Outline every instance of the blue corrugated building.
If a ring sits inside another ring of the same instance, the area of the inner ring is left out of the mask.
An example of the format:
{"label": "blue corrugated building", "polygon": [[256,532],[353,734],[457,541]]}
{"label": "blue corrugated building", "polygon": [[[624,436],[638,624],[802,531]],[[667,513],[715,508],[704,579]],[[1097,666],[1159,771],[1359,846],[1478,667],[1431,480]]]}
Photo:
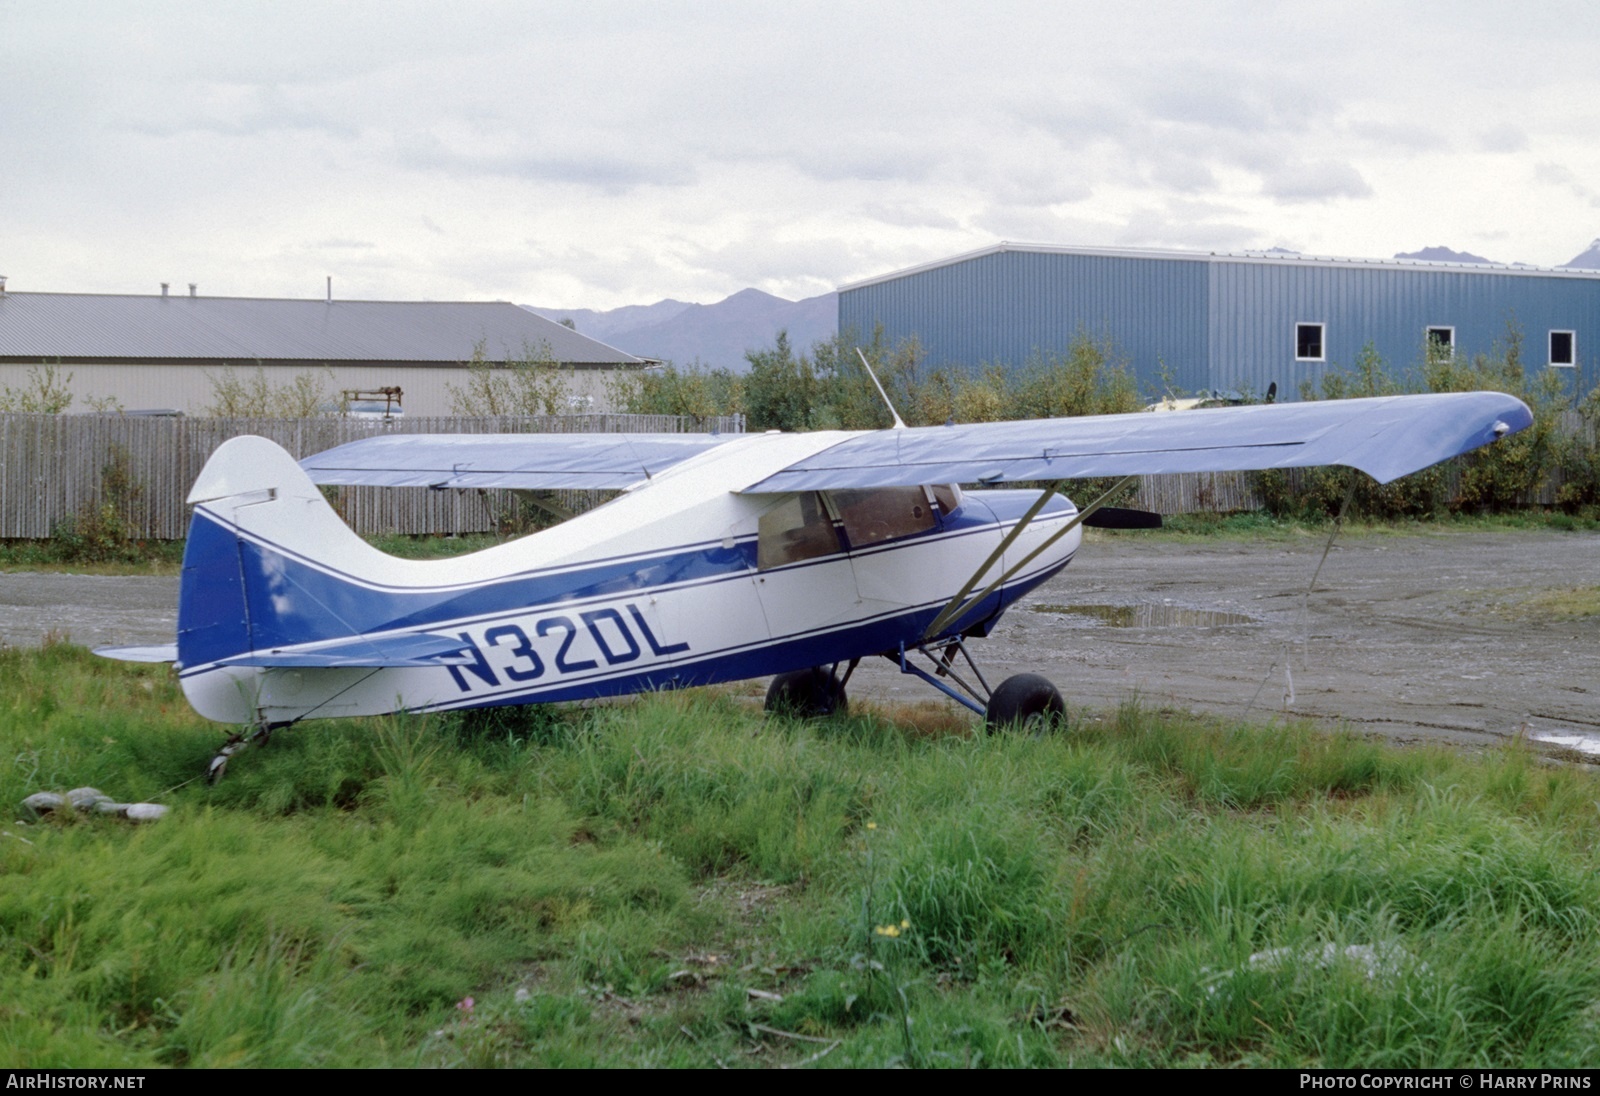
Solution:
{"label": "blue corrugated building", "polygon": [[1329,369],[1350,368],[1368,341],[1397,372],[1421,362],[1428,339],[1466,355],[1489,351],[1507,338],[1508,322],[1521,330],[1525,363],[1568,370],[1583,389],[1592,385],[1600,332],[1600,271],[1499,264],[1347,259],[1282,252],[1207,253],[1145,249],[1111,249],[1005,243],[839,288],[839,329],[868,336],[879,323],[892,342],[915,334],[935,365],[1021,364],[1036,352],[1063,352],[1079,331],[1112,340],[1148,391],[1159,392],[1164,376],[1176,388],[1263,393],[1275,382],[1282,397],[1294,398],[1302,381],[1319,379]]}

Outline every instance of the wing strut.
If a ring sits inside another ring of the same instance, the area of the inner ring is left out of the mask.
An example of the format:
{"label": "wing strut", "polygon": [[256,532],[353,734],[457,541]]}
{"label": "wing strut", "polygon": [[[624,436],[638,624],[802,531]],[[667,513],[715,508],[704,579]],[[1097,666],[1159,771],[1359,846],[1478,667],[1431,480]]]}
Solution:
{"label": "wing strut", "polygon": [[1007,548],[1014,542],[1024,529],[1066,481],[1060,479],[1044,490],[1036,501],[984,561],[929,625],[921,637],[926,640],[937,634],[940,630],[953,616],[957,607],[961,605],[986,571],[1000,559]]}
{"label": "wing strut", "polygon": [[1039,555],[1097,511],[1138,477],[1131,475],[1124,477],[1021,560],[1008,569],[980,593],[968,600],[964,600],[986,571],[998,560],[1065,481],[1059,481],[1047,488],[990,555],[977,569],[963,587],[940,612],[924,632],[923,639],[927,640],[963,616]]}

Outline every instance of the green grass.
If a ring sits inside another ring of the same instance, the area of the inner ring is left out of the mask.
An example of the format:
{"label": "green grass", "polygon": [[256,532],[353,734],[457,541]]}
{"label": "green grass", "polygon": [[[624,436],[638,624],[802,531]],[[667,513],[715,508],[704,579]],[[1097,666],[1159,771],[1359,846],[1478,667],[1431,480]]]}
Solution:
{"label": "green grass", "polygon": [[0,540],[0,571],[34,571],[113,575],[175,575],[180,571],[184,544],[180,541],[144,541],[130,542],[111,554],[110,558],[84,559],[68,545],[58,540]]}
{"label": "green grass", "polygon": [[1563,589],[1544,591],[1523,599],[1517,607],[1522,616],[1539,619],[1572,620],[1600,615],[1600,586],[1576,586]]}
{"label": "green grass", "polygon": [[98,816],[4,824],[0,849],[0,1060],[18,1066],[771,1065],[967,1065],[1582,1066],[1600,1061],[1600,874],[1595,777],[1512,748],[1483,757],[1393,748],[1298,727],[1237,726],[1137,708],[1086,717],[1057,737],[980,736],[938,709],[874,710],[815,724],[768,720],[732,694],[696,691],[611,706],[306,723],[238,756],[218,787],[193,780],[222,736],[190,713],[164,669],[101,662],[72,646],[0,651],[0,801],[89,783],[120,799],[166,801],[173,813],[144,827]]}

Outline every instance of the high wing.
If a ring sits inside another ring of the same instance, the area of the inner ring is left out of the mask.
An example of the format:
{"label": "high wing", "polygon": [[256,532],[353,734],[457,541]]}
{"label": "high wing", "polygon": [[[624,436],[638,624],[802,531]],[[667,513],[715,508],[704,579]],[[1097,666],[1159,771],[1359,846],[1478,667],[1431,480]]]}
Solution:
{"label": "high wing", "polygon": [[[1384,483],[1526,428],[1533,418],[1523,402],[1500,392],[1472,392],[1248,406],[1167,413],[1141,413],[859,432],[740,491],[747,494],[954,482],[994,483],[1137,474],[1257,470],[1337,464],[1355,467]],[[441,488],[621,489],[741,435],[627,434],[531,434],[453,435],[385,434],[338,446],[300,462],[315,483],[327,485],[428,486]]]}
{"label": "high wing", "polygon": [[1245,406],[1169,413],[1141,413],[872,431],[855,435],[742,489],[744,494],[946,483],[988,483],[1188,472],[1261,470],[1337,464],[1358,468],[1382,484],[1523,429],[1533,422],[1529,408],[1513,396],[1492,392],[1470,392]]}
{"label": "high wing", "polygon": [[300,463],[315,483],[326,485],[424,486],[441,488],[620,489],[650,478],[662,470],[741,435],[643,434],[518,434],[462,435],[385,434],[350,442],[307,458]]}

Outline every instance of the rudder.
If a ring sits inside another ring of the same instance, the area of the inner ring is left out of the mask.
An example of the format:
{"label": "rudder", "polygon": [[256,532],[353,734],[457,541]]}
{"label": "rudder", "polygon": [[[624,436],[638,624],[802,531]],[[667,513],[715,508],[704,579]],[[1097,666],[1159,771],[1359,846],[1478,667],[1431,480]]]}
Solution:
{"label": "rudder", "polygon": [[[212,455],[187,498],[194,507],[185,550],[178,611],[178,657],[183,668],[190,669],[259,649],[348,635],[360,629],[341,607],[352,602],[343,577],[369,569],[375,559],[384,558],[346,527],[292,456],[271,440],[244,435],[225,442]],[[319,576],[319,588],[311,589],[293,573],[312,563]]]}

